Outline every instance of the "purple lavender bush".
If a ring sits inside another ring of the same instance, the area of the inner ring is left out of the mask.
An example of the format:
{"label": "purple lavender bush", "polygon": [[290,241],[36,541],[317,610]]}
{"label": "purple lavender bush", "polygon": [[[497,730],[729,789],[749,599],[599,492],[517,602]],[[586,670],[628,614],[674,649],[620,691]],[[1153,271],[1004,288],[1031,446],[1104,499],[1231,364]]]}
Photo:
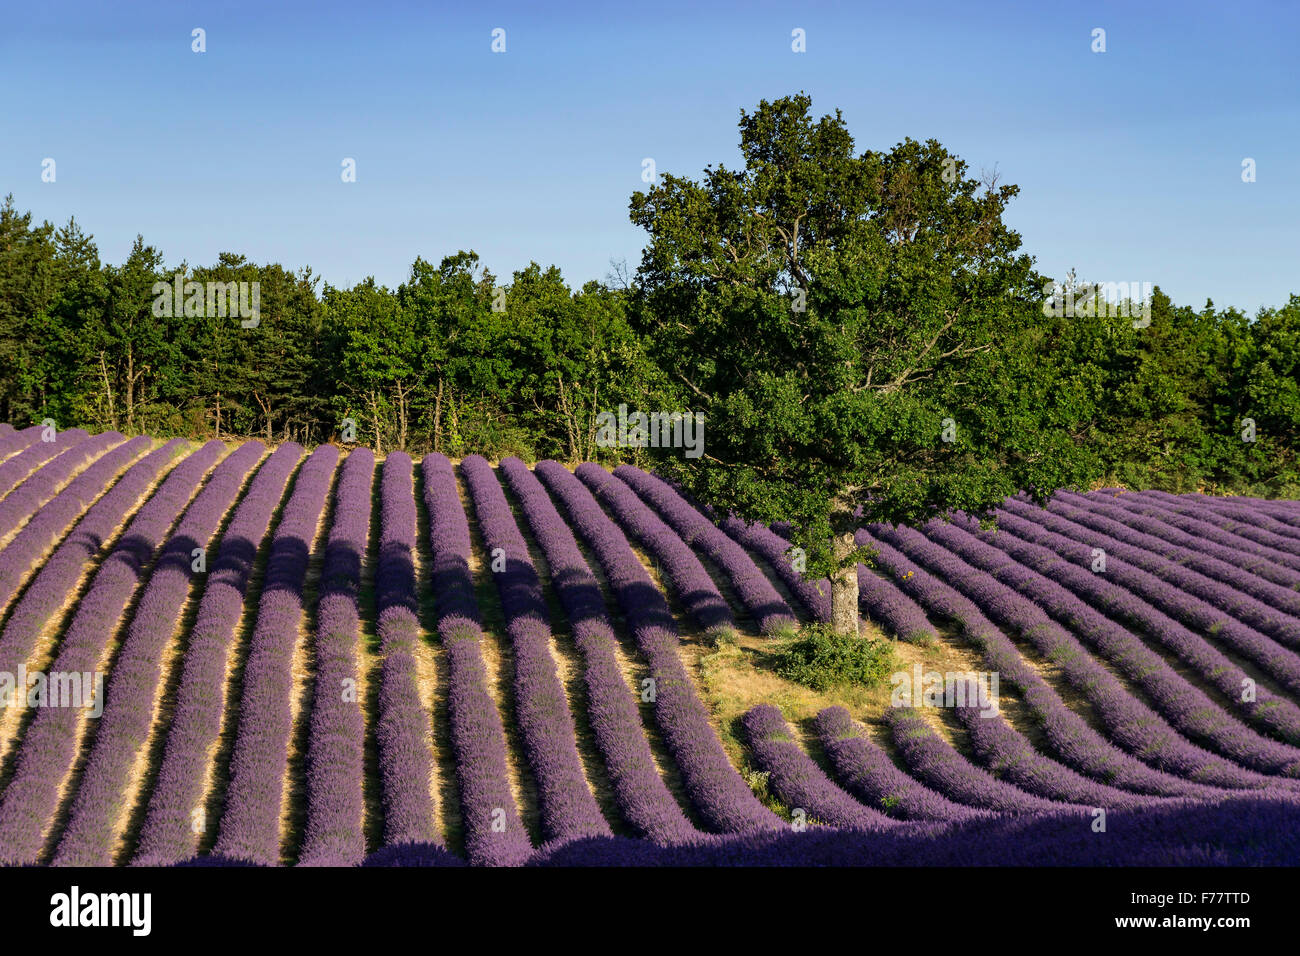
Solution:
{"label": "purple lavender bush", "polygon": [[614,471],[615,477],[626,483],[657,510],[689,546],[700,549],[729,579],[739,600],[764,634],[784,632],[795,626],[797,622],[792,610],[745,551],[662,479],[629,465],[622,465]]}
{"label": "purple lavender bush", "polygon": [[1202,675],[1245,715],[1288,741],[1300,740],[1300,710],[1293,702],[1260,687],[1254,701],[1241,700],[1246,673],[1205,638],[1183,626],[1172,614],[1196,629],[1212,635],[1277,678],[1285,689],[1300,692],[1300,656],[1163,581],[1117,558],[1108,557],[1105,574],[1089,571],[1093,557],[1091,548],[1008,513],[1000,512],[998,532],[979,531],[973,521],[955,523],[1024,564],[1052,578],[1114,619],[1149,634]]}
{"label": "purple lavender bush", "polygon": [[126,807],[131,772],[153,726],[161,679],[161,659],[180,622],[182,611],[197,580],[201,584],[202,574],[193,570],[192,551],[206,548],[223,517],[235,502],[246,478],[266,450],[260,442],[247,442],[221,461],[173,531],[155,563],[113,665],[95,739],[70,810],[68,821],[53,859],[54,865],[103,866],[112,865],[118,827]]}
{"label": "purple lavender bush", "polygon": [[9,432],[0,436],[0,462],[20,452],[41,439],[43,430],[41,425],[33,425],[23,429],[14,430],[12,426],[5,426],[10,428]]}
{"label": "purple lavender bush", "polygon": [[669,526],[626,485],[595,464],[585,463],[574,472],[589,487],[596,498],[610,509],[621,529],[651,554],[663,572],[666,584],[698,626],[706,632],[733,631],[735,622],[730,608],[707,571],[691,549]]}
{"label": "purple lavender bush", "polygon": [[742,716],[742,726],[758,766],[769,775],[769,786],[791,810],[800,809],[813,821],[835,827],[860,830],[880,830],[900,825],[880,812],[863,805],[836,786],[807,754],[795,743],[793,734],[778,708],[768,704],[759,704]]}
{"label": "purple lavender bush", "polygon": [[88,504],[105,489],[124,468],[136,460],[152,444],[149,438],[140,436],[122,444],[102,456],[69,483],[52,499],[31,516],[0,554],[0,609],[7,607],[31,570],[68,529],[85,511]]}
{"label": "purple lavender bush", "polygon": [[551,579],[567,615],[582,657],[589,721],[608,774],[620,815],[639,835],[659,843],[674,843],[689,839],[697,833],[668,790],[657,770],[633,694],[625,684],[616,655],[616,639],[598,583],[582,555],[576,540],[536,476],[518,458],[506,458],[499,466],[517,499],[550,568]]}
{"label": "purple lavender bush", "polygon": [[508,780],[505,737],[501,717],[490,690],[480,648],[481,626],[469,563],[471,540],[467,517],[460,501],[456,478],[449,460],[438,452],[423,458],[424,495],[429,518],[433,584],[438,632],[448,667],[448,705],[452,749],[455,756],[467,857],[473,865],[520,866],[532,855],[532,845],[520,817]]}
{"label": "purple lavender bush", "polygon": [[910,707],[891,707],[885,709],[884,720],[891,730],[900,755],[914,776],[948,798],[977,808],[1015,814],[1036,813],[1067,807],[1082,810],[1087,809],[1078,805],[1057,803],[1033,795],[998,779],[967,760],[928,726],[917,711]]}
{"label": "purple lavender bush", "polygon": [[[1300,750],[1260,736],[1228,713],[1136,637],[1058,583],[1021,564],[1002,551],[951,524],[932,522],[925,528],[928,537],[1009,589],[1004,622],[1021,629],[1040,627],[1027,601],[1065,624],[1147,694],[1156,709],[1175,728],[1240,763],[1266,773],[1300,774]],[[1237,678],[1228,685],[1232,693],[1240,689],[1242,672],[1237,668]],[[1231,662],[1218,654],[1212,665],[1231,668]],[[1204,665],[1208,674],[1213,666]]]}
{"label": "purple lavender bush", "polygon": [[368,546],[375,459],[370,449],[359,448],[349,453],[341,466],[334,498],[333,522],[326,542],[316,608],[314,687],[306,754],[306,818],[297,865],[359,865],[365,857],[366,845],[362,825],[364,808],[362,788],[365,726],[357,691],[357,645],[361,627],[358,603],[363,559]]}
{"label": "purple lavender bush", "polygon": [[38,513],[60,487],[89,462],[93,461],[124,440],[120,432],[110,431],[72,445],[37,470],[11,493],[0,500],[0,539]]}
{"label": "purple lavender bush", "polygon": [[900,770],[881,747],[870,740],[841,705],[823,709],[816,718],[817,737],[842,786],[865,804],[895,818],[912,821],[956,821],[990,816],[992,811],[974,809],[952,801]]}
{"label": "purple lavender bush", "polygon": [[542,461],[534,471],[562,505],[574,530],[592,549],[624,613],[635,642],[650,669],[656,721],[667,746],[679,766],[691,802],[707,826],[719,832],[742,832],[780,828],[785,824],[761,804],[730,763],[678,653],[679,637],[666,601],[632,551],[625,537],[605,514],[584,484],[564,467],[553,461]]}
{"label": "purple lavender bush", "polygon": [[22,482],[28,479],[36,469],[67,450],[74,448],[88,439],[88,433],[82,429],[74,428],[63,432],[58,432],[51,441],[39,440],[31,444],[22,451],[0,464],[0,497],[5,496]]}
{"label": "purple lavender bush", "polygon": [[412,477],[412,460],[404,452],[391,452],[384,461],[381,479],[380,537],[376,587],[381,663],[377,735],[384,810],[384,845],[389,846],[405,843],[438,843],[432,797],[429,786],[432,765],[428,740],[430,719],[420,700],[415,652],[421,640],[413,554],[417,535],[417,518]]}
{"label": "purple lavender bush", "polygon": [[[96,571],[91,586],[78,604],[49,671],[63,673],[94,674],[129,602],[147,572],[148,565],[167,532],[216,460],[227,450],[221,442],[209,442],[176,467],[130,523],[112,553]],[[0,863],[27,864],[36,862],[59,801],[59,790],[74,758],[81,733],[79,707],[40,707],[19,747],[14,773],[0,803]],[[39,631],[39,627],[24,635],[29,650]],[[48,598],[52,606],[60,605],[67,595],[61,593]],[[16,649],[10,644],[6,658]]]}
{"label": "purple lavender bush", "polygon": [[1191,743],[1166,722],[1164,718],[1133,695],[1089,654],[1076,638],[1049,618],[1039,607],[1000,582],[912,530],[874,527],[873,532],[903,549],[910,556],[951,582],[997,621],[1023,635],[1044,657],[1060,666],[1066,680],[1090,701],[1114,740],[1140,758],[1191,781],[1232,789],[1295,786],[1293,782],[1253,772]]}
{"label": "purple lavender bush", "polygon": [[522,735],[525,753],[537,784],[541,820],[547,842],[611,834],[588,784],[576,746],[576,730],[550,649],[548,613],[535,567],[498,480],[486,460],[474,454],[461,461],[461,469],[487,550],[504,557],[504,570],[493,572],[513,650],[515,711]]}
{"label": "purple lavender bush", "polygon": [[181,674],[162,756],[133,859],[134,865],[168,865],[192,856],[207,822],[200,803],[212,772],[210,754],[218,741],[226,702],[225,689],[230,652],[244,609],[249,580],[256,557],[270,530],[272,517],[302,456],[303,448],[291,442],[278,447],[258,470],[224,534],[216,559],[209,571],[206,585],[180,666]]}
{"label": "purple lavender bush", "polygon": [[965,729],[975,757],[995,778],[1008,782],[1029,793],[1047,799],[1107,809],[1129,809],[1165,802],[1168,798],[1136,794],[1089,779],[1037,752],[1029,741],[1011,726],[1000,713],[990,713],[972,702],[978,700],[979,687],[969,683],[963,701],[954,708],[954,713]]}
{"label": "purple lavender bush", "polygon": [[[1023,658],[1012,640],[989,620],[975,602],[917,564],[910,556],[861,530],[856,534],[858,544],[873,548],[875,563],[889,573],[893,580],[937,619],[947,619],[958,625],[958,634],[980,652],[989,671],[998,673],[1002,686],[1011,685],[1040,726],[1058,759],[1086,775],[1112,785],[1142,793],[1171,796],[1183,795],[1213,797],[1218,790],[1149,766],[1123,750],[1095,730],[1064,703],[1054,689]],[[961,563],[954,557],[944,576],[963,574]]]}
{"label": "purple lavender bush", "polygon": [[304,615],[303,586],[317,529],[332,484],[340,453],[336,446],[322,445],[303,464],[274,535],[243,675],[238,724],[229,771],[229,780],[214,853],[271,867],[280,861],[280,825],[292,722],[292,658]]}

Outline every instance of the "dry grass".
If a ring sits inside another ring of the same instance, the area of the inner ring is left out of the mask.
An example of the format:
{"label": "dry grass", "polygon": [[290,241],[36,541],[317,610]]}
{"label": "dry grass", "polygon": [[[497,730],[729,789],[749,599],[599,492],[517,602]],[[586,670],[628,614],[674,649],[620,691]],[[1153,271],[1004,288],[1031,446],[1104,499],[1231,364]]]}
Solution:
{"label": "dry grass", "polygon": [[[435,625],[431,578],[431,556],[428,550],[428,517],[423,506],[423,477],[417,461],[414,468],[413,493],[417,503],[416,545],[412,554],[419,606],[417,617],[420,628],[419,638],[412,650],[416,669],[417,690],[422,709],[426,714],[433,715],[436,710],[438,694],[438,668],[433,638]],[[434,809],[436,828],[438,816],[446,816],[448,800],[440,778],[439,767],[440,761],[434,745],[433,719],[425,723],[425,740],[430,760],[430,770],[427,784]]]}

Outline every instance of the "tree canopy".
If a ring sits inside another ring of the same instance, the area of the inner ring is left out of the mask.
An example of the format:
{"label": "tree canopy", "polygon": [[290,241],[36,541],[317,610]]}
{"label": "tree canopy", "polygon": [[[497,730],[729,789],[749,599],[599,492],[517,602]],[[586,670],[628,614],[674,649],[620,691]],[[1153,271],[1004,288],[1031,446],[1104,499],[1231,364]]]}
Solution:
{"label": "tree canopy", "polygon": [[639,272],[643,328],[652,353],[673,376],[677,399],[706,415],[706,452],[697,460],[661,451],[659,465],[704,504],[753,520],[790,522],[812,573],[833,575],[836,627],[856,626],[855,529],[864,522],[918,523],[957,509],[982,515],[1017,491],[1039,498],[1100,476],[1103,462],[1085,436],[1100,399],[1098,366],[1076,351],[1074,368],[1062,368],[1052,357],[1059,339],[1075,333],[1042,312],[1044,281],[1002,217],[1018,187],[970,176],[966,163],[933,140],[858,152],[839,112],[814,119],[808,95],[765,101],[739,119],[742,168],[708,167],[699,181],[671,175],[630,200],[631,219],[650,233]]}
{"label": "tree canopy", "polygon": [[[172,261],[140,235],[123,263],[105,263],[80,222],[38,223],[8,197],[0,208],[0,419],[18,425],[41,421],[162,436],[250,436],[311,444],[349,439],[381,449],[653,464],[705,503],[757,519],[791,521],[814,574],[852,565],[842,539],[861,520],[916,522],[953,508],[976,512],[1020,490],[1039,495],[1078,483],[1300,497],[1300,296],[1250,317],[1229,307],[1175,305],[1157,286],[1146,325],[1095,310],[1064,317],[1042,307],[1047,283],[1004,218],[1017,189],[972,171],[937,142],[906,140],[885,151],[858,151],[839,113],[817,117],[802,94],[764,103],[740,116],[740,165],[707,167],[698,180],[671,175],[631,198],[631,219],[648,231],[637,275],[573,286],[555,267],[535,263],[498,279],[471,250],[414,262],[396,289],[366,279],[350,288],[331,286],[308,267],[254,262],[233,251],[206,265]],[[621,406],[645,412],[702,412],[706,421],[700,458],[671,449],[608,446],[597,439],[600,416]],[[228,314],[157,314],[154,288],[179,276],[187,282],[258,282],[261,320],[248,326]]]}

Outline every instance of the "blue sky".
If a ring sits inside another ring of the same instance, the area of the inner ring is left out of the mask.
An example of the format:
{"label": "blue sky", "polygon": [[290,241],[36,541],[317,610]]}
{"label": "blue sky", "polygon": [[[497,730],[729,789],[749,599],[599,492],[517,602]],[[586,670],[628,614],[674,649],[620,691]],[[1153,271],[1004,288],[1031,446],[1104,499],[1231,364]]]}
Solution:
{"label": "blue sky", "polygon": [[[1292,46],[1300,32],[1300,3],[767,3],[528,3],[139,2],[47,1],[8,5],[0,45],[0,187],[39,219],[79,219],[110,263],[123,260],[137,231],[175,263],[207,264],[224,250],[314,271],[347,286],[369,275],[392,286],[403,279],[417,254],[432,260],[469,247],[500,277],[533,261],[558,264],[572,284],[607,275],[611,257],[637,264],[645,236],[626,217],[647,156],[662,170],[696,177],[707,163],[737,164],[739,109],[802,89],[818,114],[840,108],[860,150],[934,137],[978,169],[993,169],[1023,189],[1007,216],[1045,274],[1158,283],[1180,303],[1234,305],[1251,312],[1300,291],[1300,69]],[[343,157],[356,159],[357,182],[340,182]],[[207,52],[191,52],[191,30],[205,29]],[[493,28],[506,30],[506,53],[491,52]],[[1106,30],[1106,53],[1091,52],[1093,28]],[[40,181],[45,157],[56,160],[56,182]],[[806,31],[806,53],[790,50],[795,27]],[[1245,157],[1256,160],[1257,181],[1240,180]]]}

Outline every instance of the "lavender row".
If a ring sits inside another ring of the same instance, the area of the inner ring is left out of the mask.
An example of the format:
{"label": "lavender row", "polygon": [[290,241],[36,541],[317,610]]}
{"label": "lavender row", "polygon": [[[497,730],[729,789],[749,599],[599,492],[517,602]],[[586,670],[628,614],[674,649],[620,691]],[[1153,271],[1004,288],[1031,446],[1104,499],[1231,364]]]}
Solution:
{"label": "lavender row", "polygon": [[654,558],[665,574],[666,583],[698,626],[707,632],[735,630],[735,621],[731,610],[711,577],[691,548],[627,485],[613,477],[598,465],[587,463],[578,467],[576,474],[591,490],[596,499],[610,508],[618,524],[627,535],[640,543]]}
{"label": "lavender row", "polygon": [[235,633],[243,615],[249,579],[258,552],[270,528],[272,516],[303,453],[302,447],[291,442],[279,446],[258,470],[224,534],[218,555],[207,577],[206,586],[187,643],[161,763],[147,809],[133,863],[137,865],[170,865],[188,858],[195,852],[198,836],[207,825],[200,803],[211,772],[210,755],[219,737],[224,709],[228,661]]}
{"label": "lavender row", "polygon": [[550,629],[539,577],[501,487],[486,459],[473,454],[462,461],[461,469],[488,553],[505,558],[504,570],[493,573],[513,650],[515,715],[522,734],[524,749],[535,779],[543,828],[548,841],[607,835],[611,832],[588,785],[576,746],[576,730],[550,649]]}
{"label": "lavender row", "polygon": [[751,615],[762,633],[769,634],[786,630],[797,623],[792,611],[767,578],[743,549],[660,478],[629,465],[620,465],[613,474],[626,483],[655,508],[689,546],[701,549],[707,556],[729,579],[741,603]]}
{"label": "lavender row", "polygon": [[4,537],[24,521],[34,516],[54,496],[57,489],[85,466],[122,441],[124,437],[116,431],[104,433],[74,444],[44,465],[0,502],[0,538]]}
{"label": "lavender row", "polygon": [[[1300,621],[1289,614],[1300,613],[1300,594],[1271,584],[1219,561],[1131,529],[1124,524],[1105,515],[1107,508],[1094,504],[1087,510],[1069,504],[1065,501],[1054,501],[1038,516],[1038,522],[1052,530],[1083,540],[1158,576],[1194,596],[1206,601],[1280,642],[1292,647],[1300,647]],[[1024,505],[1020,502],[1007,502],[1008,509]]]}
{"label": "lavender row", "polygon": [[1248,716],[1287,739],[1300,741],[1300,710],[1289,700],[1257,687],[1254,701],[1242,701],[1247,678],[1243,671],[1205,639],[1168,616],[1172,614],[1203,633],[1214,634],[1240,654],[1252,660],[1289,689],[1300,691],[1300,657],[1234,619],[1224,619],[1222,613],[1157,577],[1116,558],[1108,559],[1104,575],[1083,569],[1092,561],[1091,548],[1004,510],[998,514],[1000,533],[980,533],[980,537],[1025,564],[1050,575],[1116,619],[1143,629],[1191,665]]}
{"label": "lavender row", "polygon": [[[91,507],[69,535],[45,561],[15,606],[0,636],[0,672],[13,673],[28,659],[44,629],[59,612],[88,566],[93,567],[96,557],[103,551],[134,504],[186,445],[182,439],[176,439],[155,450],[131,468],[113,488]],[[27,541],[19,565],[29,565],[40,555],[34,554],[36,538]],[[5,560],[19,558],[16,538],[4,555]],[[123,534],[120,540],[126,544],[130,540]],[[140,511],[149,506],[147,500]]]}
{"label": "lavender row", "polygon": [[451,739],[460,793],[467,857],[475,865],[522,865],[533,851],[509,786],[504,731],[500,715],[490,690],[480,648],[481,626],[469,563],[471,540],[467,517],[460,501],[456,479],[448,458],[433,452],[423,459],[424,493],[429,518],[437,628],[448,665],[448,699]]}
{"label": "lavender row", "polygon": [[1240,540],[1229,536],[1230,544],[1215,542],[1209,535],[1217,530],[1211,527],[1190,533],[1174,526],[1159,516],[1150,516],[1121,503],[1121,496],[1088,496],[1062,493],[1058,495],[1063,504],[1073,505],[1107,523],[1106,528],[1112,528],[1111,521],[1128,531],[1125,541],[1197,570],[1205,576],[1235,587],[1269,604],[1280,595],[1284,600],[1282,607],[1294,616],[1300,613],[1300,596],[1294,592],[1300,583],[1300,574],[1268,560],[1252,557]]}
{"label": "lavender row", "polygon": [[36,469],[66,450],[74,448],[88,438],[88,433],[84,429],[75,428],[54,434],[51,441],[42,440],[32,443],[22,451],[0,464],[0,498],[5,496],[27,478]]}
{"label": "lavender row", "polygon": [[[950,619],[959,625],[961,636],[981,652],[990,671],[998,673],[1001,684],[1015,687],[1058,758],[1081,773],[1122,789],[1163,796],[1213,796],[1219,791],[1152,768],[1120,749],[1088,725],[1079,715],[1065,705],[1053,688],[1024,660],[1013,642],[985,616],[977,604],[918,565],[915,561],[890,545],[861,530],[856,535],[857,543],[875,550],[875,562],[887,570],[903,589],[936,617]],[[945,568],[945,575],[968,573],[974,576],[974,570],[952,557],[952,568]],[[993,597],[986,586],[974,591],[983,598]]]}
{"label": "lavender row", "polygon": [[[1187,741],[1158,714],[1140,701],[1086,651],[1079,641],[1049,618],[1041,608],[1003,583],[911,529],[892,529],[876,526],[871,531],[953,583],[1002,626],[1009,627],[1031,642],[1041,655],[1060,666],[1067,681],[1091,702],[1114,739],[1129,751],[1158,766],[1193,781],[1232,789],[1266,787],[1277,779],[1248,771]],[[1159,704],[1169,710],[1176,710],[1178,702],[1160,699]],[[1074,610],[1081,614],[1090,610],[1079,601]]]}
{"label": "lavender row", "polygon": [[9,425],[10,431],[0,436],[0,461],[20,452],[41,439],[43,428],[39,425],[33,425],[23,429],[15,430]]}
{"label": "lavender row", "polygon": [[[1250,543],[1222,532],[1207,522],[1197,522],[1168,512],[1152,514],[1144,513],[1152,508],[1129,502],[1130,496],[1060,494],[1061,500],[1096,515],[1117,521],[1135,535],[1132,542],[1172,560],[1180,560],[1189,555],[1195,558],[1195,566],[1208,576],[1229,584],[1248,580],[1253,587],[1266,588],[1270,585],[1292,591],[1300,581],[1300,574],[1267,558],[1255,555]],[[1191,531],[1176,526],[1175,521],[1191,524]],[[1300,560],[1278,552],[1282,559]],[[1227,541],[1214,540],[1220,536]]]}
{"label": "lavender row", "polygon": [[915,708],[894,706],[886,708],[883,717],[890,730],[899,753],[913,775],[949,799],[981,809],[1014,814],[1026,814],[1057,810],[1063,807],[1084,810],[1082,806],[1058,803],[1035,796],[1000,780],[968,761],[929,727]]}
{"label": "lavender row", "polygon": [[793,810],[803,811],[810,820],[841,828],[863,830],[881,830],[899,825],[883,814],[856,801],[832,782],[810,757],[799,748],[779,709],[769,704],[760,704],[742,716],[742,726],[758,766],[768,773],[770,785],[781,800]]}
{"label": "lavender row", "polygon": [[335,493],[332,525],[327,538],[319,583],[314,646],[314,686],[306,753],[306,818],[298,864],[306,866],[349,866],[361,864],[367,852],[362,828],[364,807],[362,787],[365,727],[357,692],[356,650],[360,631],[359,596],[363,558],[368,546],[375,459],[370,449],[359,448],[351,452],[341,466]]}
{"label": "lavender row", "polygon": [[1029,741],[1009,724],[1000,713],[989,713],[975,703],[980,688],[969,682],[963,700],[953,711],[965,728],[976,758],[998,779],[1007,781],[1024,791],[1042,798],[1108,809],[1131,809],[1163,802],[1168,798],[1139,795],[1092,780],[1038,753]]}
{"label": "lavender row", "polygon": [[1280,542],[1287,542],[1287,550],[1293,550],[1300,545],[1300,510],[1283,507],[1287,503],[1254,501],[1249,504],[1237,503],[1238,499],[1229,499],[1196,494],[1180,496],[1179,500],[1195,502],[1218,513],[1272,532]]}
{"label": "lavender row", "polygon": [[[209,469],[225,451],[223,443],[212,440],[176,467],[130,523],[113,552],[101,564],[86,595],[81,599],[50,670],[63,673],[96,674],[106,648],[155,551]],[[17,756],[16,768],[0,806],[0,863],[34,863],[41,850],[46,827],[55,811],[64,777],[71,766],[80,735],[78,708],[64,707],[41,707],[31,722]],[[67,597],[62,594],[54,598],[55,606]]]}
{"label": "lavender row", "polygon": [[336,445],[320,445],[302,466],[273,538],[255,624],[244,669],[238,726],[229,773],[229,781],[214,854],[269,866],[280,860],[280,823],[292,725],[293,653],[304,614],[303,587],[317,527],[328,496],[340,453]]}
{"label": "lavender row", "polygon": [[830,621],[831,605],[829,580],[824,578],[812,582],[794,568],[790,553],[791,543],[760,522],[746,523],[731,515],[720,524],[721,529],[735,540],[767,561],[784,583],[813,617],[820,621]]}
{"label": "lavender row", "polygon": [[[13,426],[7,423],[0,423],[0,439],[5,438],[15,433]],[[3,450],[0,450],[0,455],[4,454]]]}
{"label": "lavender row", "polygon": [[30,570],[69,527],[85,510],[88,503],[102,492],[124,468],[145,451],[152,444],[149,438],[140,436],[118,446],[101,457],[70,482],[61,492],[34,514],[0,554],[0,609],[6,608]]}
{"label": "lavender row", "polygon": [[1175,802],[1107,813],[1105,834],[1093,831],[1094,816],[1071,810],[981,819],[951,824],[923,823],[873,833],[826,830],[719,838],[692,846],[657,847],[647,842],[614,838],[566,846],[538,857],[535,866],[789,866],[851,867],[876,866],[937,867],[1040,866],[1293,866],[1300,857],[1300,806],[1267,795],[1250,795],[1201,804]]}
{"label": "lavender row", "polygon": [[952,801],[901,771],[881,748],[869,739],[854,722],[846,709],[837,705],[823,709],[815,719],[818,738],[842,786],[869,806],[878,807],[888,816],[913,821],[953,821],[987,817],[991,811],[976,810]]}
{"label": "lavender row", "polygon": [[650,668],[656,721],[668,747],[681,770],[688,796],[707,825],[720,832],[743,832],[781,827],[783,822],[763,807],[729,762],[712,727],[706,711],[678,655],[678,635],[667,603],[631,550],[625,537],[605,514],[584,484],[557,462],[543,460],[534,471],[566,510],[572,526],[594,552],[627,620],[637,646]]}
{"label": "lavender row", "polygon": [[[1228,757],[1262,772],[1300,775],[1300,750],[1261,736],[1231,716],[1136,637],[1064,587],[1032,568],[1041,568],[1043,559],[1060,561],[1055,555],[1040,548],[1024,563],[1017,563],[1004,548],[999,548],[955,526],[936,521],[925,528],[928,537],[1040,607],[1085,640],[1145,692],[1174,727],[1191,738],[1201,740]],[[1210,677],[1221,672],[1229,699],[1239,699],[1244,673],[1195,634],[1186,631],[1183,639],[1157,628],[1160,640]],[[1282,701],[1272,697],[1275,706],[1264,708],[1264,713],[1283,713]],[[1023,616],[1015,624],[1023,629],[1035,627]]]}
{"label": "lavender row", "polygon": [[125,809],[131,771],[153,725],[161,673],[161,659],[176,630],[196,576],[191,552],[205,550],[225,515],[234,503],[248,475],[266,451],[260,442],[247,442],[220,462],[179,523],[161,551],[137,605],[126,636],[114,660],[95,739],[71,807],[69,818],[54,856],[54,865],[103,866],[112,865],[118,824]]}
{"label": "lavender row", "polygon": [[598,583],[584,560],[575,539],[540,482],[518,458],[506,458],[500,466],[549,565],[551,579],[567,615],[583,660],[583,671],[590,723],[610,779],[616,802],[625,821],[645,837],[663,843],[682,841],[697,834],[658,774],[634,697],[623,679],[615,652],[616,640]]}
{"label": "lavender row", "polygon": [[421,638],[413,554],[417,537],[417,517],[412,477],[413,461],[404,452],[391,452],[384,462],[381,478],[380,536],[377,575],[377,631],[382,659],[380,678],[377,736],[384,814],[384,845],[389,846],[411,842],[438,843],[429,783],[432,767],[428,738],[430,715],[422,705],[419,694],[416,653]]}
{"label": "lavender row", "polygon": [[860,606],[871,620],[904,641],[923,644],[937,639],[937,633],[919,605],[891,584],[869,570],[860,563],[857,567]]}
{"label": "lavender row", "polygon": [[[1300,554],[1296,553],[1300,544],[1220,514],[1202,504],[1182,502],[1176,498],[1170,501],[1144,493],[1106,496],[1103,500],[1138,514],[1157,520],[1190,536],[1210,541],[1234,551],[1240,557],[1251,556],[1249,562],[1241,565],[1247,570],[1282,586],[1296,588],[1300,583]],[[1089,499],[1103,497],[1091,493]]]}

